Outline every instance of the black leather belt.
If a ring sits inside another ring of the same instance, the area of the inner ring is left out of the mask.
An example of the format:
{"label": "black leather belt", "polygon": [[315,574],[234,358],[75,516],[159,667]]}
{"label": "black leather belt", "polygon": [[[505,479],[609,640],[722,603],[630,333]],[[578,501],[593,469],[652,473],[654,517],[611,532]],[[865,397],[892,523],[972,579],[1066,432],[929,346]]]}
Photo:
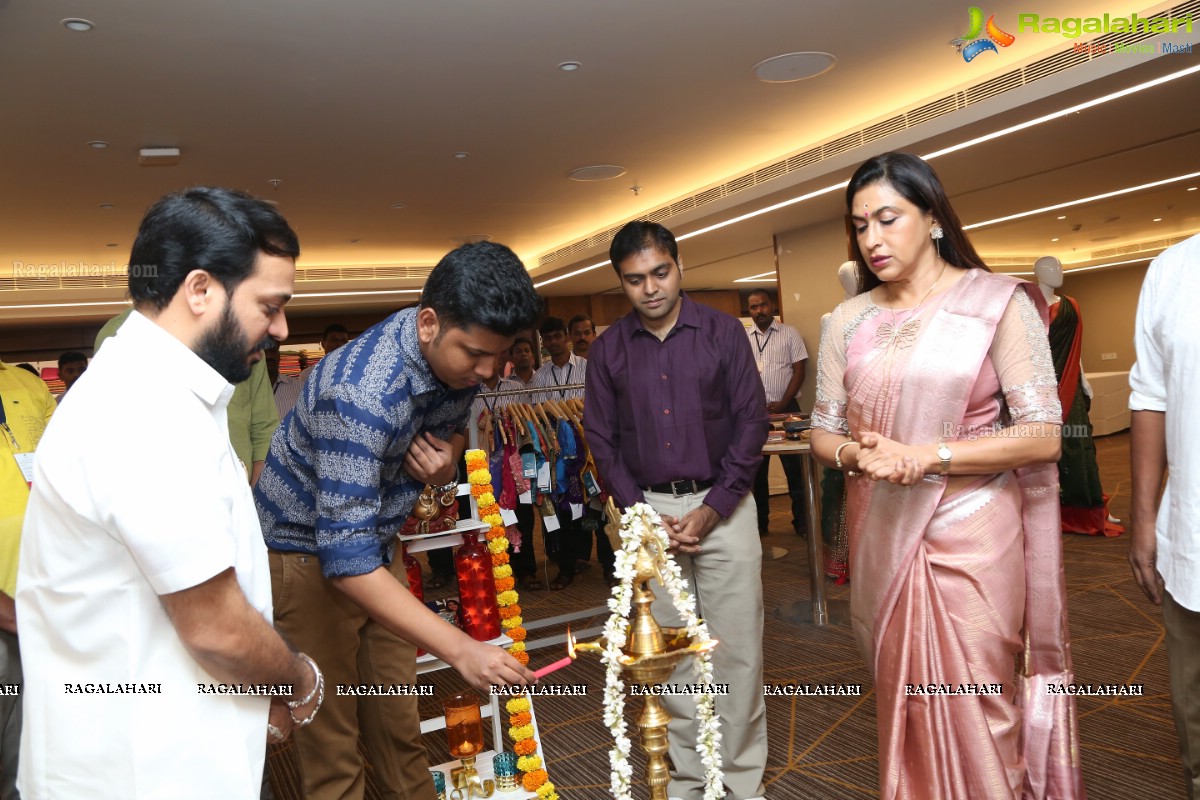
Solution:
{"label": "black leather belt", "polygon": [[644,491],[681,496],[695,494],[710,488],[714,485],[714,480],[698,480],[679,480],[642,487]]}

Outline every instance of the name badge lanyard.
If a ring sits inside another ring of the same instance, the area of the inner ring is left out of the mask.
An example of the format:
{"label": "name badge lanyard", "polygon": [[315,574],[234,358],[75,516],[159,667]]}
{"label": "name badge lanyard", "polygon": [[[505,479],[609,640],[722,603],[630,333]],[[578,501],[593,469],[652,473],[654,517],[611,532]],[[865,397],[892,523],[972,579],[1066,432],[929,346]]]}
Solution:
{"label": "name badge lanyard", "polygon": [[[482,399],[485,406],[489,413],[494,416],[496,407],[499,401],[499,397],[494,397],[489,401],[488,397],[489,391],[485,385],[481,390],[479,394],[480,399]],[[497,388],[494,392],[499,390],[499,382]]]}
{"label": "name badge lanyard", "polygon": [[[555,382],[556,386],[569,385],[571,381],[571,376],[573,369],[573,363],[569,363],[565,379],[560,382],[555,372],[555,368],[553,364],[551,366],[551,374],[552,378]],[[565,398],[566,389],[559,389],[560,395]]]}
{"label": "name badge lanyard", "polygon": [[759,374],[764,373],[764,358],[763,353],[774,331],[772,328],[765,337],[761,337],[757,330],[753,332],[756,339],[756,343],[758,355],[757,362]]}
{"label": "name badge lanyard", "polygon": [[20,446],[13,432],[7,424],[6,412],[5,412],[2,398],[0,398],[0,429],[2,429],[11,441],[14,449],[18,451],[20,450]]}

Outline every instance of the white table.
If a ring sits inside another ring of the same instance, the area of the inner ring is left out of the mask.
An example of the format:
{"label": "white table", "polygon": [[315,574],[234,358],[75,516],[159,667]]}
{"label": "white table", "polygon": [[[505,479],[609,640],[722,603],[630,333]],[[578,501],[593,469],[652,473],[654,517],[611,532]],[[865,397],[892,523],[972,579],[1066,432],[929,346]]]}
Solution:
{"label": "white table", "polygon": [[1128,371],[1115,371],[1113,372],[1088,373],[1086,377],[1093,390],[1093,394],[1089,416],[1093,429],[1093,436],[1102,436],[1128,429],[1131,423],[1131,415],[1128,404],[1131,391]]}

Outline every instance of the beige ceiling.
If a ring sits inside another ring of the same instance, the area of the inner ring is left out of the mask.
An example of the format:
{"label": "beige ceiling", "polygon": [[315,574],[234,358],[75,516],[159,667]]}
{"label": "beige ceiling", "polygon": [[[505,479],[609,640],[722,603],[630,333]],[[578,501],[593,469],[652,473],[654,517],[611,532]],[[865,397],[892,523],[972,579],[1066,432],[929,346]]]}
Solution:
{"label": "beige ceiling", "polygon": [[[831,0],[444,0],[440,2],[265,0],[162,1],[0,0],[0,93],[6,118],[0,130],[0,280],[18,263],[124,263],[144,208],[166,192],[201,183],[238,187],[276,201],[302,238],[301,267],[431,265],[461,237],[484,233],[516,249],[539,281],[603,259],[601,246],[538,267],[547,253],[748,171],[1070,48],[1072,40],[1050,33],[1018,33],[1015,8],[998,8],[997,23],[1018,37],[1012,46],[965,63],[947,43],[967,28],[966,4],[939,0],[913,5]],[[971,223],[1200,170],[1199,72],[1147,91],[935,160],[964,222]],[[770,181],[750,191],[665,220],[678,234],[843,180],[867,156],[894,147],[925,153],[1200,64],[1196,55],[1108,55]],[[1197,179],[1053,214],[981,228],[972,235],[983,255],[1020,260],[1052,252],[1067,262],[1099,263],[1096,251],[1200,231],[1200,192],[1186,192]],[[768,256],[773,234],[841,217],[836,192],[688,241],[689,286],[726,287]],[[98,320],[112,307],[18,308],[14,306],[120,300],[120,289],[25,290],[0,292],[0,327],[55,315]],[[810,81],[768,85],[753,78],[752,66],[771,55],[804,50],[828,51],[838,58],[835,69]],[[606,268],[544,286],[547,295],[608,291],[613,281]],[[396,307],[402,295],[304,299],[301,308]],[[1096,0],[1043,0],[1033,5],[1044,18],[1100,14]],[[418,287],[420,278],[312,282],[308,291]],[[568,171],[589,164],[622,164],[627,175],[597,184],[569,181]],[[177,167],[139,167],[136,152],[146,146],[179,146],[184,156]],[[1114,0],[1101,9],[1114,17],[1171,8]],[[91,33],[71,33],[59,23],[68,16],[95,22]],[[556,68],[564,60],[583,64],[570,74]],[[111,145],[100,151],[86,145],[97,138]]]}

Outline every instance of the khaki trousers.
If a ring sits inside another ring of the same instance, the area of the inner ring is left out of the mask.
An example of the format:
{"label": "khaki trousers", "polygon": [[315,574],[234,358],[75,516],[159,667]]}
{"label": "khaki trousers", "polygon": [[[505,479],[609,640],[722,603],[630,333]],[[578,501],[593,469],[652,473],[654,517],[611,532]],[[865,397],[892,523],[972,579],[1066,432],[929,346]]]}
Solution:
{"label": "khaki trousers", "polygon": [[[361,800],[365,790],[364,766],[357,750],[360,735],[382,796],[391,800],[434,800],[435,796],[421,735],[416,696],[338,696],[337,684],[415,685],[415,648],[367,618],[366,613],[325,579],[316,555],[269,551],[276,628],[288,642],[314,659],[324,673],[326,684],[325,700],[313,724],[293,732],[305,800]],[[406,582],[402,560],[397,558],[388,569],[395,578]]]}
{"label": "khaki trousers", "polygon": [[[728,685],[728,696],[716,696],[716,709],[721,718],[721,749],[725,784],[731,800],[744,800],[764,796],[763,777],[767,755],[767,737],[763,683],[762,639],[764,618],[761,577],[762,549],[758,533],[754,498],[747,494],[729,518],[719,523],[701,543],[702,552],[694,556],[674,555],[696,600],[696,614],[707,622],[710,636],[721,642],[713,652],[714,682]],[[705,769],[695,748],[698,736],[693,695],[665,695],[660,699],[673,718],[669,726],[670,757],[674,767],[667,794],[686,800],[702,800]],[[707,492],[684,496],[647,492],[644,498],[659,513],[679,517],[700,506]],[[650,585],[656,596],[651,611],[663,626],[683,625],[666,589],[653,580]],[[692,659],[679,665],[671,680],[681,684],[698,683]]]}
{"label": "khaki trousers", "polygon": [[1200,800],[1200,613],[1187,609],[1179,604],[1164,590],[1162,608],[1167,650],[1170,688],[1173,712],[1189,800]]}

